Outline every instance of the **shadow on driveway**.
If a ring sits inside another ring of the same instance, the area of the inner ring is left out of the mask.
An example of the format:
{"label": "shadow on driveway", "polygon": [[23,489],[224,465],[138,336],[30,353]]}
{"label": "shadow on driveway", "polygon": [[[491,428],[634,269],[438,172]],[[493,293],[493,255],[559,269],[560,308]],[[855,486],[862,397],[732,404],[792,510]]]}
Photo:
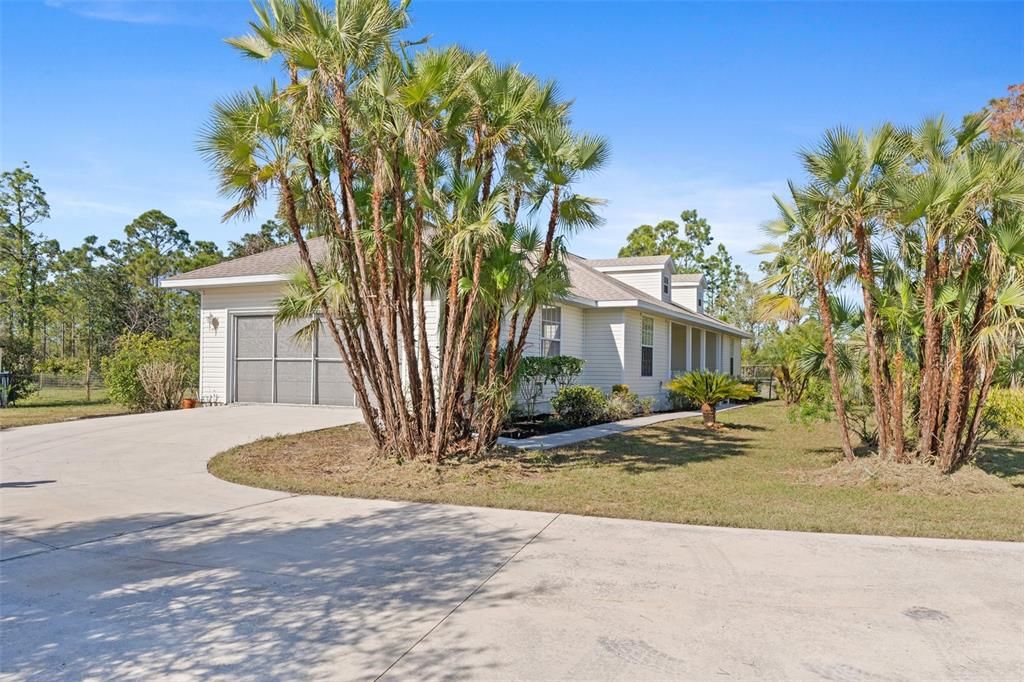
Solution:
{"label": "shadow on driveway", "polygon": [[[526,514],[501,528],[481,510],[385,503],[369,513],[351,503],[344,514],[323,498],[294,498],[238,512],[203,518],[4,562],[0,587],[4,595],[2,672],[24,677],[127,677],[180,675],[255,678],[363,677],[379,675],[537,532],[550,516]],[[419,661],[421,677],[466,676],[450,658],[472,659],[470,648]],[[169,523],[167,517],[126,517],[103,527]],[[99,528],[55,528],[93,535]]]}

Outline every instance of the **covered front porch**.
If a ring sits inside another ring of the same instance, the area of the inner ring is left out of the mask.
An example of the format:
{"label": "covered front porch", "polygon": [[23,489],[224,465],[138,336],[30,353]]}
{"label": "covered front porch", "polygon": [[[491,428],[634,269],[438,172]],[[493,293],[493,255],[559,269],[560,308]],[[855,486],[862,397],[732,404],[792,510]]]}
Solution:
{"label": "covered front porch", "polygon": [[669,378],[687,372],[702,369],[733,375],[739,372],[741,339],[709,329],[671,322],[669,330],[670,364]]}

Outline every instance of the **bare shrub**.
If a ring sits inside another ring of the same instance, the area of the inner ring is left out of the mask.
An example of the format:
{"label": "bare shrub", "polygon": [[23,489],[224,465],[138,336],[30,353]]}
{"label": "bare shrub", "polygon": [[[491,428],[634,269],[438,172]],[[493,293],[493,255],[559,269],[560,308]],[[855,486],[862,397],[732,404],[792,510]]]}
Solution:
{"label": "bare shrub", "polygon": [[144,407],[148,410],[166,410],[178,408],[186,391],[187,369],[180,363],[169,361],[157,361],[143,364],[138,369],[138,377],[142,388]]}

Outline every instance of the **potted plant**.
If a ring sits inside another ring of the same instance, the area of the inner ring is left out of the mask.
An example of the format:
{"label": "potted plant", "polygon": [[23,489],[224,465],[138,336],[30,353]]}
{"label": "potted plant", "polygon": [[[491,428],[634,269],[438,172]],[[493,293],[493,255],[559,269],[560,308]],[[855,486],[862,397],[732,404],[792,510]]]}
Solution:
{"label": "potted plant", "polygon": [[192,409],[198,406],[199,402],[195,397],[197,395],[196,386],[190,384],[185,387],[184,395],[180,402],[180,409]]}

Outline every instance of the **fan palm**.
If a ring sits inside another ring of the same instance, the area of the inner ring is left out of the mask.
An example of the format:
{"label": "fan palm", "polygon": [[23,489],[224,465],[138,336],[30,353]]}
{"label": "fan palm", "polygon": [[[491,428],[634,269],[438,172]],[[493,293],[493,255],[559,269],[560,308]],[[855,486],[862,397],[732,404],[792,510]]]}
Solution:
{"label": "fan palm", "polygon": [[727,400],[738,399],[748,399],[754,396],[753,388],[728,375],[706,370],[700,370],[677,376],[667,383],[668,390],[683,395],[696,403],[700,404],[704,426],[710,428],[716,428],[717,405]]}
{"label": "fan palm", "polygon": [[817,190],[812,186],[801,190],[790,184],[791,204],[774,197],[779,210],[779,218],[766,227],[784,241],[784,249],[798,255],[794,262],[803,263],[813,282],[817,308],[822,324],[824,350],[837,417],[839,423],[844,457],[849,461],[855,457],[850,439],[842,388],[842,378],[838,361],[828,286],[831,281],[844,279],[848,269],[846,260],[850,244],[840,239],[835,227],[835,221],[819,210],[820,198],[814,195]]}

